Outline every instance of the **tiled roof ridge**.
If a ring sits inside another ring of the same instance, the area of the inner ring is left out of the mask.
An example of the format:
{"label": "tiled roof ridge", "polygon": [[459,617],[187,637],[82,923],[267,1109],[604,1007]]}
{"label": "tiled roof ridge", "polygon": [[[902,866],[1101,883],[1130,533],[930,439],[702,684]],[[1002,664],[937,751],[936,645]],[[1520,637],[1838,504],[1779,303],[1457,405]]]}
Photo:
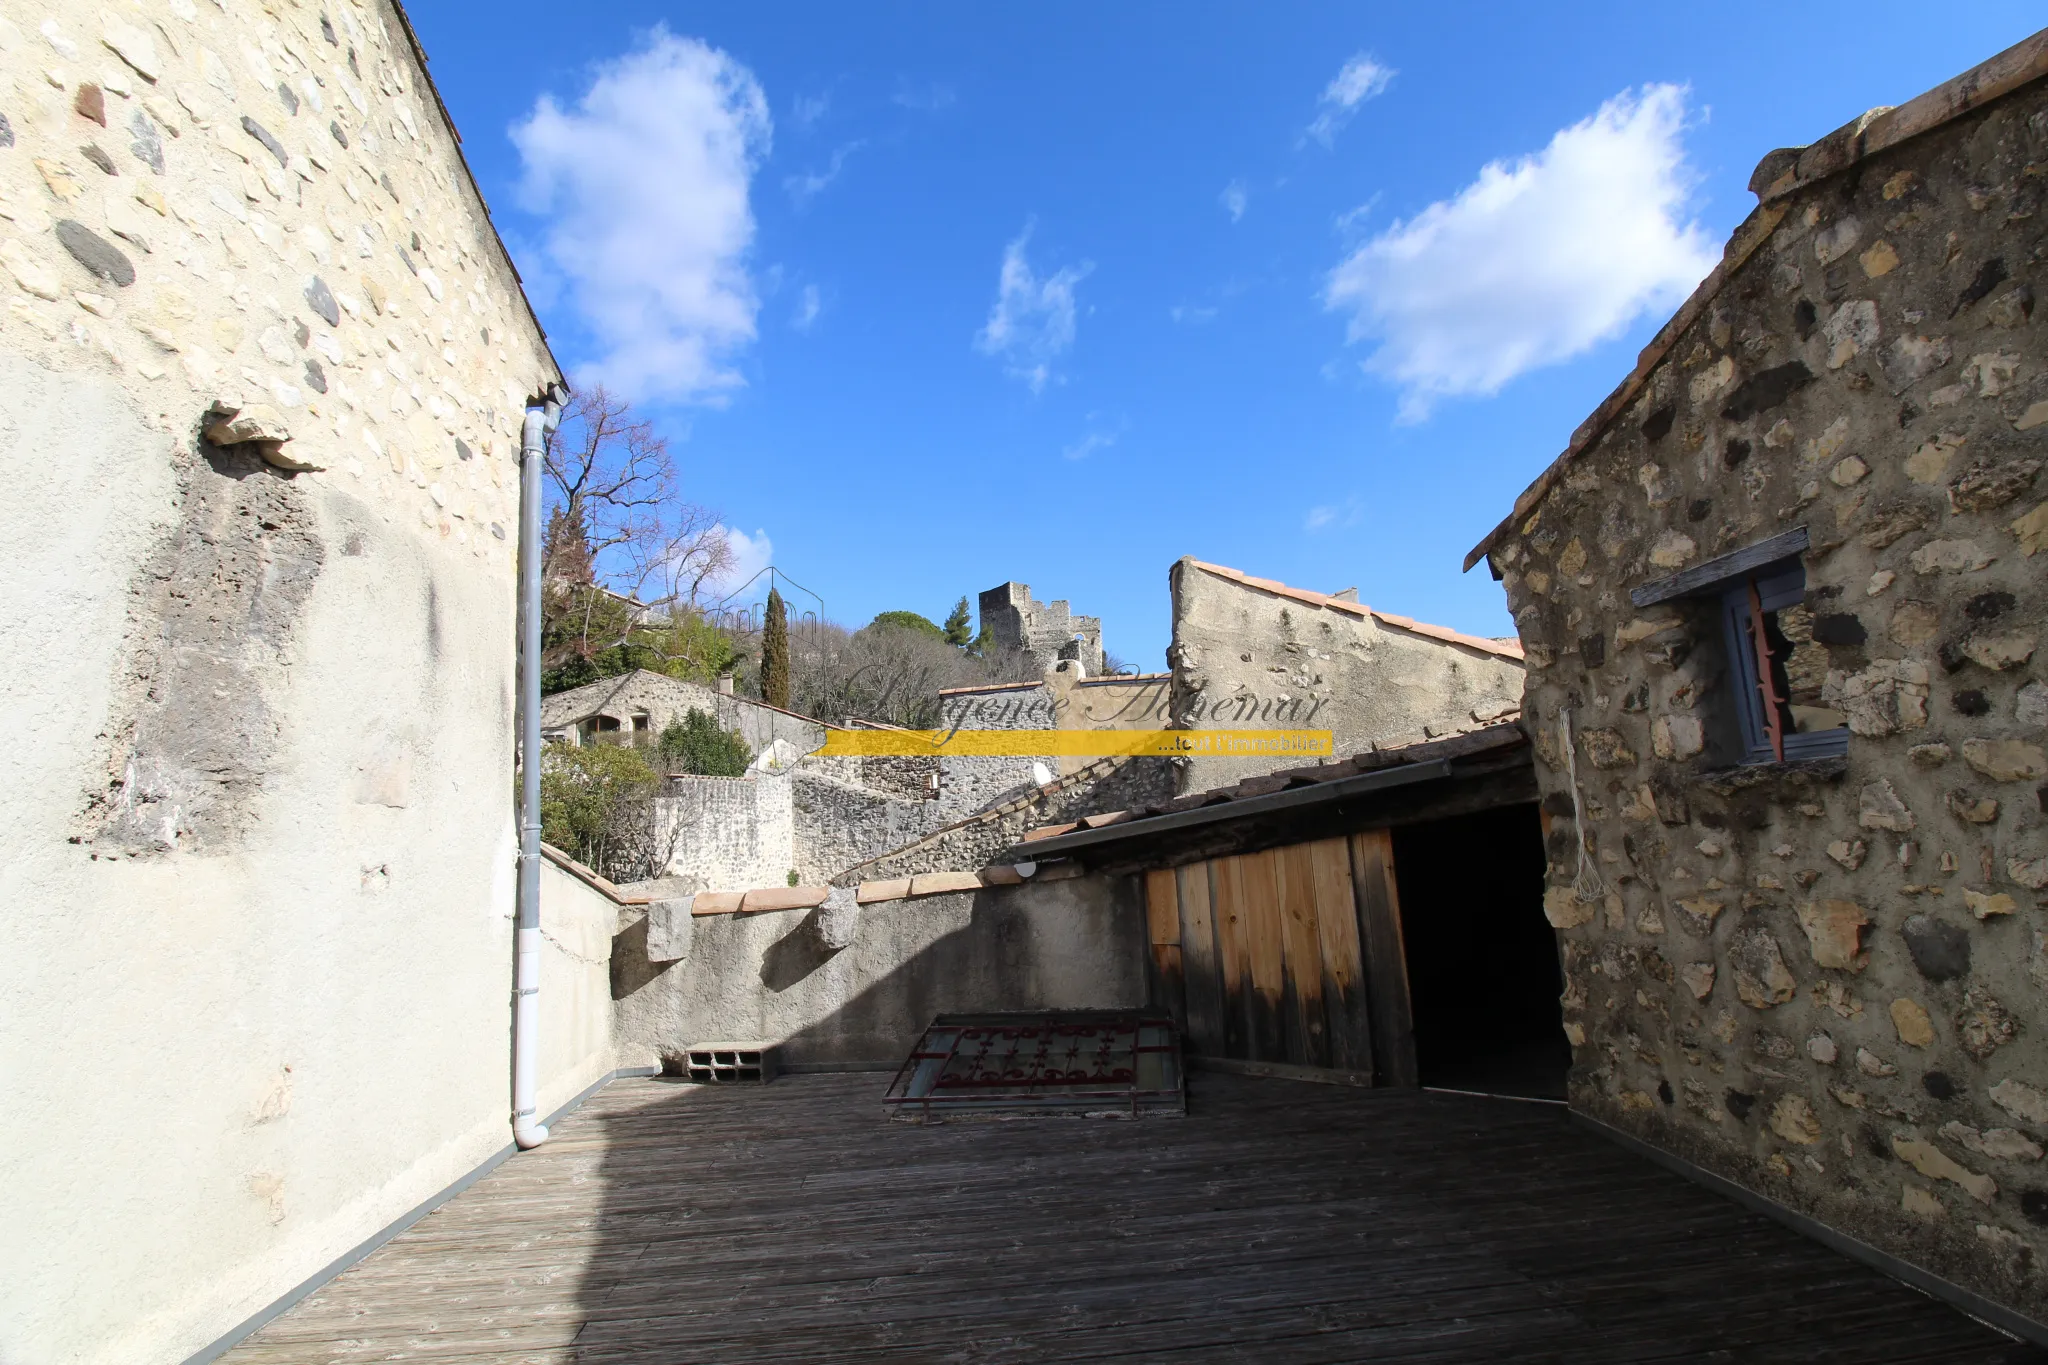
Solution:
{"label": "tiled roof ridge", "polygon": [[1375,609],[1361,603],[1251,575],[1230,567],[1190,558],[1188,562],[1198,569],[1277,595],[1376,622],[1409,633],[1520,661],[1525,655],[1518,641],[1472,635],[1405,616]]}
{"label": "tiled roof ridge", "polygon": [[1714,301],[1729,279],[1769,237],[1789,210],[1781,201],[1797,191],[1841,172],[1867,158],[1930,131],[2048,75],[2048,29],[2042,30],[1902,105],[1868,111],[1807,147],[1774,149],[1760,161],[1749,182],[1760,203],[1729,237],[1722,259],[1638,355],[1636,366],[1575,430],[1563,452],[1516,498],[1512,511],[1467,554],[1462,567],[1468,572],[1550,493],[1571,461],[1592,447],[1639,392],[1679,338]]}

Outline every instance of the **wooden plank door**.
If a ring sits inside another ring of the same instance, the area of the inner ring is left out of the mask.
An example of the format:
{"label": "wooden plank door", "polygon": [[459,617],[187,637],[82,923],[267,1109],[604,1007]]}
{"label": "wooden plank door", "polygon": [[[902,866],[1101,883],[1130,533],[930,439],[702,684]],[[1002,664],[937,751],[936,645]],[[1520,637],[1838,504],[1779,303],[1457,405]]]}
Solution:
{"label": "wooden plank door", "polygon": [[1158,869],[1145,873],[1144,885],[1148,932],[1154,975],[1154,999],[1170,1013],[1176,1025],[1185,1031],[1186,1025],[1182,933],[1177,882],[1173,869]]}
{"label": "wooden plank door", "polygon": [[1171,1012],[1192,1051],[1199,1055],[1368,1073],[1381,1085],[1416,1084],[1409,994],[1389,832],[1376,831],[1146,872],[1144,892],[1156,1001]]}
{"label": "wooden plank door", "polygon": [[1228,1056],[1216,918],[1213,905],[1214,867],[1206,861],[1175,869],[1181,927],[1186,1037],[1194,1052]]}
{"label": "wooden plank door", "polygon": [[1311,845],[1301,844],[1275,850],[1285,979],[1283,1019],[1287,1062],[1292,1064],[1326,1068],[1331,1065],[1324,993],[1325,974],[1318,922],[1321,908],[1317,901]]}
{"label": "wooden plank door", "polygon": [[1242,898],[1240,909],[1246,929],[1249,989],[1245,991],[1249,1060],[1287,1063],[1285,1012],[1286,981],[1285,932],[1280,897],[1280,850],[1267,850],[1237,858]]}
{"label": "wooden plank door", "polygon": [[1373,1074],[1372,1029],[1356,898],[1347,841],[1339,837],[1306,845],[1314,889],[1322,975],[1322,1001],[1327,1023],[1329,1067]]}
{"label": "wooden plank door", "polygon": [[1374,1068],[1377,1084],[1410,1087],[1420,1084],[1413,1037],[1412,1011],[1395,875],[1391,830],[1362,831],[1349,837],[1350,855],[1366,971]]}

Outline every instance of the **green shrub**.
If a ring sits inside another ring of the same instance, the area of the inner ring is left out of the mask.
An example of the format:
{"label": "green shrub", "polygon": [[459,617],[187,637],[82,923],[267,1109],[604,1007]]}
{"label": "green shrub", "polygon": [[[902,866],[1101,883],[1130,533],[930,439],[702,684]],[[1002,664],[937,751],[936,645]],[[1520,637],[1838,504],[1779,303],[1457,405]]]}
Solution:
{"label": "green shrub", "polygon": [[674,837],[654,804],[663,780],[640,751],[614,744],[579,746],[555,744],[544,749],[541,770],[541,814],[544,839],[613,881],[635,881],[663,874],[673,854]]}
{"label": "green shrub", "polygon": [[730,777],[743,775],[752,757],[746,742],[739,734],[722,730],[713,717],[693,707],[683,720],[670,722],[659,737],[658,750],[668,772]]}

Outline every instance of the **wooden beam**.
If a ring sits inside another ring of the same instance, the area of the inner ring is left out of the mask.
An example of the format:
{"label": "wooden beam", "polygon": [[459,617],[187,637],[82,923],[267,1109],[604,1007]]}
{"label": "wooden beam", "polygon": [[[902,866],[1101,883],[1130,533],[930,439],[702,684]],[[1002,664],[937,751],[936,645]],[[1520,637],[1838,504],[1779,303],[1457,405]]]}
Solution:
{"label": "wooden beam", "polygon": [[1644,584],[1630,591],[1631,602],[1639,609],[1690,595],[1716,586],[1782,559],[1804,552],[1810,544],[1806,526],[1799,526],[1673,574]]}
{"label": "wooden beam", "polygon": [[1393,854],[1391,830],[1362,831],[1349,839],[1353,875],[1365,959],[1375,1072],[1383,1085],[1413,1087],[1420,1084],[1414,1044],[1412,1010]]}

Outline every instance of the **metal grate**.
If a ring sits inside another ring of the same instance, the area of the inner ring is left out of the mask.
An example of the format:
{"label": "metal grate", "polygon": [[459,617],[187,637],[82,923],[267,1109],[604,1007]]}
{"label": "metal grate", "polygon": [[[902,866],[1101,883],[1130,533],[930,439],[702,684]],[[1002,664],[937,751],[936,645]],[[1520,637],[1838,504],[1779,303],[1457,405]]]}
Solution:
{"label": "metal grate", "polygon": [[776,1052],[772,1045],[757,1042],[713,1043],[692,1046],[685,1051],[683,1072],[689,1081],[696,1083],[762,1083],[772,1079],[776,1072]]}
{"label": "metal grate", "polygon": [[1168,1017],[1119,1011],[1022,1014],[938,1015],[893,1081],[884,1102],[897,1116],[928,1121],[944,1117],[1016,1117],[1040,1115],[1079,1115],[1135,1118],[1186,1113],[1179,1038]]}

